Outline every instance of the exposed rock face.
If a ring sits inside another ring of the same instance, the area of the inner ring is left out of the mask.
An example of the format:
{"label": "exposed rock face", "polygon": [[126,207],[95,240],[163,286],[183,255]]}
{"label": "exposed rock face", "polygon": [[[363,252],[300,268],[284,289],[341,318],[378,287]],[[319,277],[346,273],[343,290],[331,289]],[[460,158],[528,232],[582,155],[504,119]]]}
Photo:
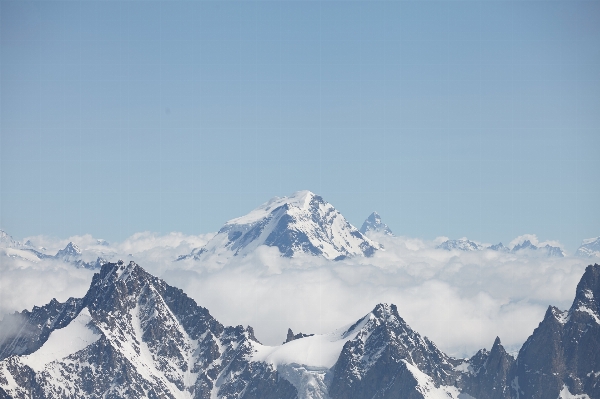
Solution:
{"label": "exposed rock face", "polygon": [[554,307],[549,307],[542,322],[525,343],[519,353],[514,377],[518,379],[518,393],[519,397],[534,398],[558,397],[565,385],[571,394],[587,394],[591,398],[600,398],[600,369],[600,266],[596,264],[587,268],[577,287],[575,299],[570,309],[564,313]]}
{"label": "exposed rock face", "polygon": [[483,349],[474,355],[468,362],[467,373],[463,376],[458,385],[463,388],[463,392],[467,393],[476,398],[503,399],[511,399],[510,381],[515,361],[505,350],[501,344],[500,339],[497,337],[490,351]]}
{"label": "exposed rock face", "polygon": [[286,337],[286,341],[283,342],[283,344],[302,338],[307,337],[313,336],[315,334],[304,334],[302,333],[294,334],[290,327],[288,330],[288,332]]}
{"label": "exposed rock face", "polygon": [[22,312],[6,316],[2,322],[0,330],[0,360],[13,355],[27,355],[39,349],[48,338],[52,331],[65,327],[78,315],[83,306],[83,300],[71,298],[64,303],[61,303],[54,299],[46,305],[42,307],[35,307],[30,311],[25,310]]}
{"label": "exposed rock face", "polygon": [[436,387],[442,385],[452,385],[457,376],[451,359],[437,348],[435,344],[411,329],[398,314],[396,306],[382,304],[377,306],[369,316],[370,318],[354,340],[349,341],[345,344],[338,360],[333,368],[334,374],[330,386],[329,393],[333,399],[360,399],[369,397],[386,398],[409,397],[422,398],[416,388],[420,382],[410,370],[411,365],[431,378]]}

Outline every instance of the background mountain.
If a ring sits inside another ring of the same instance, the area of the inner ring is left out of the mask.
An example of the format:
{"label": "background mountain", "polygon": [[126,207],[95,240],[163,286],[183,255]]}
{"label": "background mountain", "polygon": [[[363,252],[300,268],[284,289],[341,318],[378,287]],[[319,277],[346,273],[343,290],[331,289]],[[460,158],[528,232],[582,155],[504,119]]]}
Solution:
{"label": "background mountain", "polygon": [[535,245],[529,240],[526,240],[516,245],[512,248],[511,252],[516,253],[520,251],[528,251],[545,252],[547,256],[552,257],[564,257],[564,253],[560,247],[552,246],[548,244],[544,246],[539,247]]}
{"label": "background mountain", "polygon": [[485,248],[481,245],[465,238],[454,240],[447,240],[441,244],[436,247],[438,249],[442,249],[450,251],[455,249],[463,251],[477,251]]}
{"label": "background mountain", "polygon": [[368,232],[372,232],[381,233],[392,236],[393,234],[390,228],[386,224],[382,222],[380,215],[376,212],[373,212],[364,222],[359,231],[363,234],[367,234]]}
{"label": "background mountain", "polygon": [[325,335],[303,335],[280,346],[265,346],[258,341],[251,327],[226,327],[180,290],[151,275],[134,263],[106,263],[94,277],[84,298],[72,298],[63,303],[54,300],[44,306],[14,314],[0,323],[0,397],[25,398],[269,398],[389,399],[401,397],[426,399],[441,398],[595,398],[600,397],[600,280],[600,265],[588,266],[578,285],[572,306],[566,313],[550,306],[544,318],[514,359],[506,352],[497,337],[490,351],[481,350],[469,359],[457,359],[444,354],[432,341],[413,330],[400,316],[395,305],[380,304],[356,322]]}
{"label": "background mountain", "polygon": [[527,239],[515,245],[510,249],[501,243],[489,246],[485,246],[465,238],[453,240],[449,239],[437,246],[436,249],[469,251],[479,251],[487,248],[495,251],[516,253],[525,255],[529,253],[537,253],[545,255],[549,257],[565,257],[563,250],[559,247],[547,244],[544,246],[537,246]]}
{"label": "background mountain", "polygon": [[596,238],[585,239],[577,250],[575,254],[577,256],[585,257],[589,258],[596,257],[600,257],[600,237],[594,237]]}
{"label": "background mountain", "polygon": [[278,248],[282,257],[292,257],[298,254],[306,254],[320,256],[330,260],[337,260],[353,256],[372,256],[379,246],[366,237],[346,220],[335,208],[321,197],[309,191],[299,191],[288,197],[274,198],[244,216],[228,221],[204,247],[195,249],[192,253],[179,257],[180,260],[185,258],[204,259],[213,256],[221,256],[227,258],[246,255],[263,245]]}

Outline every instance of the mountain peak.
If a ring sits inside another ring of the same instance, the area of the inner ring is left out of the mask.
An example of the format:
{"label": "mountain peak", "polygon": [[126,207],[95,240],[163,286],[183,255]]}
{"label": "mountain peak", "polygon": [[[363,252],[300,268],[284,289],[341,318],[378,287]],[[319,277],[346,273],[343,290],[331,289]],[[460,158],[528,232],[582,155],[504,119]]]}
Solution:
{"label": "mountain peak", "polygon": [[382,222],[380,216],[377,212],[373,212],[365,221],[362,226],[360,230],[361,234],[365,234],[370,231],[381,233],[388,235],[393,235],[392,231],[386,224]]}
{"label": "mountain peak", "polygon": [[82,253],[81,249],[77,245],[70,241],[65,248],[60,250],[56,253],[55,258],[67,262],[71,262],[80,260]]}
{"label": "mountain peak", "polygon": [[600,237],[596,237],[594,238],[584,239],[581,245],[576,252],[575,255],[583,257],[600,257]]}
{"label": "mountain peak", "polygon": [[377,248],[376,244],[364,236],[353,226],[329,203],[319,196],[306,190],[296,192],[287,197],[275,197],[245,215],[228,221],[204,247],[196,249],[189,255],[180,257],[179,259],[190,257],[197,259],[215,256],[245,256],[263,245],[278,248],[282,257],[292,257],[301,253],[324,257],[331,260],[338,260],[350,256],[371,256]]}
{"label": "mountain peak", "polygon": [[3,247],[13,248],[17,248],[24,247],[22,243],[16,240],[10,235],[3,230],[0,229],[0,246]]}
{"label": "mountain peak", "polygon": [[279,197],[274,197],[253,210],[249,213],[243,216],[229,220],[225,225],[244,224],[249,224],[260,220],[266,217],[274,210],[286,205],[303,210],[308,210],[311,202],[315,197],[322,200],[322,198],[307,190],[295,192],[289,196]]}
{"label": "mountain peak", "polygon": [[380,303],[375,306],[371,313],[378,318],[387,318],[391,316],[399,317],[399,316],[396,305],[392,304],[384,303]]}
{"label": "mountain peak", "polygon": [[570,310],[569,313],[579,312],[584,313],[590,316],[600,325],[600,265],[595,264],[587,266],[587,267],[580,281],[577,286],[575,298]]}
{"label": "mountain peak", "polygon": [[537,246],[533,244],[529,239],[525,240],[521,243],[514,246],[512,250],[512,252],[515,252],[524,249],[528,249],[537,250],[538,248]]}

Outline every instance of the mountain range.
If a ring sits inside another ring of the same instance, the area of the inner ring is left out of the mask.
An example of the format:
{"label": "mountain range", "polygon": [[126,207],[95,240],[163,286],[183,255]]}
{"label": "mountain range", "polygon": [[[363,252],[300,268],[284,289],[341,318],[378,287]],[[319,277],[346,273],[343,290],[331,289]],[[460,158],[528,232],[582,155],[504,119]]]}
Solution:
{"label": "mountain range", "polygon": [[411,328],[398,313],[395,304],[379,304],[354,323],[322,335],[303,334],[278,346],[262,346],[250,326],[224,326],[182,291],[151,275],[138,264],[121,262],[104,264],[94,277],[84,298],[71,298],[63,303],[54,300],[44,306],[12,315],[0,322],[0,398],[307,398],[353,399],[376,398],[491,398],[600,398],[600,264],[588,266],[578,285],[572,306],[566,312],[550,306],[545,316],[514,358],[506,352],[498,337],[489,351],[482,349],[469,359],[457,359],[444,354],[434,343]]}
{"label": "mountain range", "polygon": [[70,242],[62,249],[58,250],[55,255],[49,255],[43,252],[46,248],[35,248],[29,240],[24,244],[14,239],[4,231],[0,229],[0,248],[4,249],[4,254],[8,256],[36,262],[42,260],[55,260],[69,264],[79,268],[84,268],[93,270],[98,269],[108,261],[105,258],[98,256],[95,261],[84,262],[82,251],[76,244]]}
{"label": "mountain range", "polygon": [[[502,252],[518,253],[525,254],[529,252],[534,253],[540,253],[549,257],[564,257],[565,253],[560,247],[552,246],[548,244],[544,246],[538,247],[529,240],[525,240],[518,244],[514,245],[512,249],[505,246],[500,242],[498,244],[487,246],[471,241],[466,238],[460,238],[462,239],[447,240],[437,246],[436,248],[450,251],[452,250],[471,251],[480,251],[486,249]],[[578,251],[578,256],[580,253],[582,246]]]}
{"label": "mountain range", "polygon": [[[382,236],[394,237],[392,231],[376,211],[368,216],[359,231],[334,207],[320,196],[306,190],[297,192],[287,197],[275,197],[243,216],[228,221],[205,245],[195,248],[191,252],[179,255],[175,260],[216,260],[221,263],[239,257],[243,257],[263,246],[277,248],[280,256],[289,258],[304,255],[316,256],[331,260],[339,260],[349,257],[371,257],[384,246],[372,240]],[[96,269],[109,260],[132,255],[128,253],[119,254],[104,240],[97,240],[92,251],[83,250],[73,241],[54,255],[45,254],[45,248],[35,248],[29,240],[24,245],[0,229],[0,248],[5,255],[36,262],[43,259],[58,260],[82,268]],[[476,251],[489,250],[522,255],[535,254],[552,257],[562,257],[566,255],[562,248],[548,244],[538,247],[528,238],[509,248],[500,243],[493,245],[482,244],[465,238],[447,239],[435,248],[445,250]],[[577,257],[590,258],[600,257],[600,237],[585,240],[575,253]]]}

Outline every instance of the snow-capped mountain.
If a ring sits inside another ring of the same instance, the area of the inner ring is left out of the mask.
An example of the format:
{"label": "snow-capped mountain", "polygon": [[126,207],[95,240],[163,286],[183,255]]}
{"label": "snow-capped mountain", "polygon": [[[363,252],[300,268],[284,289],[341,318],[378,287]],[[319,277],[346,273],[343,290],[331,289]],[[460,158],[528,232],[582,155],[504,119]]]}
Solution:
{"label": "snow-capped mountain", "polygon": [[564,253],[560,247],[550,246],[552,245],[546,244],[545,246],[539,247],[535,245],[529,240],[526,240],[521,243],[516,245],[512,248],[511,252],[516,253],[523,250],[538,251],[545,252],[547,256],[552,257],[564,257]]}
{"label": "snow-capped mountain", "polygon": [[0,398],[112,398],[293,399],[442,398],[451,399],[570,398],[588,399],[600,396],[600,265],[588,266],[578,286],[574,302],[567,313],[550,306],[544,319],[522,347],[516,360],[506,353],[498,337],[490,351],[482,350],[469,359],[451,358],[438,349],[435,344],[412,329],[399,315],[394,305],[380,304],[356,322],[327,334],[296,337],[279,346],[264,346],[257,340],[251,327],[225,327],[180,290],[149,274],[133,262],[121,262],[104,264],[99,273],[95,274],[87,294],[81,299],[72,298],[62,304],[54,300],[45,306],[15,314],[0,322]]}
{"label": "snow-capped mountain", "polygon": [[69,263],[81,259],[82,253],[81,249],[75,244],[70,241],[65,248],[60,250],[56,253],[55,258]]}
{"label": "snow-capped mountain", "polygon": [[577,250],[575,254],[576,256],[587,257],[600,257],[600,237],[594,237],[596,238],[585,239]]}
{"label": "snow-capped mountain", "polygon": [[481,245],[465,238],[455,240],[448,240],[437,246],[436,249],[442,249],[450,251],[455,249],[463,251],[479,251],[485,248]]}
{"label": "snow-capped mountain", "polygon": [[3,248],[23,248],[24,246],[22,243],[16,240],[11,236],[3,230],[0,230],[0,247]]}
{"label": "snow-capped mountain", "polygon": [[353,256],[371,256],[379,246],[367,238],[353,226],[330,204],[321,197],[309,191],[299,191],[288,197],[274,198],[244,216],[228,221],[220,230],[204,247],[196,249],[189,255],[180,256],[179,259],[191,258],[198,259],[213,256],[244,256],[262,245],[278,248],[281,256],[290,257],[301,253],[319,256],[332,260]]}
{"label": "snow-capped mountain", "polygon": [[488,247],[488,249],[501,252],[510,252],[510,250],[508,247],[504,246],[502,242],[497,243],[499,244],[495,244]]}
{"label": "snow-capped mountain", "polygon": [[219,398],[294,398],[295,390],[289,382],[280,378],[268,364],[248,362],[246,358],[253,352],[253,345],[257,343],[251,328],[225,327],[181,291],[148,274],[133,262],[127,265],[121,262],[115,264],[106,264],[94,277],[86,296],[81,299],[72,299],[63,304],[54,301],[46,306],[12,317],[22,323],[12,330],[18,332],[15,337],[6,337],[0,345],[3,360],[0,364],[0,387],[12,398],[125,398],[211,398],[218,394]]}
{"label": "snow-capped mountain", "polygon": [[77,267],[81,268],[94,269],[99,269],[103,264],[107,263],[107,260],[101,257],[97,257],[96,261],[88,262],[83,262],[83,255],[81,250],[75,243],[69,242],[65,248],[58,251],[53,258],[59,260],[63,262],[72,264]]}
{"label": "snow-capped mountain", "polygon": [[0,231],[0,247],[7,256],[14,257],[33,262],[37,262],[41,260],[57,260],[61,262],[68,263],[79,268],[98,269],[108,261],[102,257],[97,257],[95,261],[84,262],[83,258],[83,254],[81,249],[76,244],[69,242],[64,249],[59,249],[55,255],[49,255],[33,247],[29,240],[25,245],[15,240],[3,231]]}
{"label": "snow-capped mountain", "polygon": [[364,222],[359,231],[363,234],[367,234],[368,232],[372,232],[381,233],[392,236],[393,234],[390,228],[386,224],[381,221],[381,217],[377,212],[373,212]]}
{"label": "snow-capped mountain", "polygon": [[510,249],[501,243],[486,247],[475,242],[471,241],[466,238],[462,238],[457,240],[447,240],[436,247],[436,249],[469,251],[478,251],[486,249],[502,252],[509,252],[513,253],[526,254],[530,251],[534,251],[537,253],[542,253],[550,257],[564,257],[565,255],[561,248],[547,244],[544,246],[539,247],[535,245],[529,240],[525,240],[522,242],[515,245]]}
{"label": "snow-capped mountain", "polygon": [[23,260],[31,261],[35,262],[41,259],[50,258],[51,256],[45,254],[32,247],[30,242],[28,241],[24,244],[14,238],[4,231],[0,229],[0,248],[2,253],[7,256],[14,258],[19,258]]}

